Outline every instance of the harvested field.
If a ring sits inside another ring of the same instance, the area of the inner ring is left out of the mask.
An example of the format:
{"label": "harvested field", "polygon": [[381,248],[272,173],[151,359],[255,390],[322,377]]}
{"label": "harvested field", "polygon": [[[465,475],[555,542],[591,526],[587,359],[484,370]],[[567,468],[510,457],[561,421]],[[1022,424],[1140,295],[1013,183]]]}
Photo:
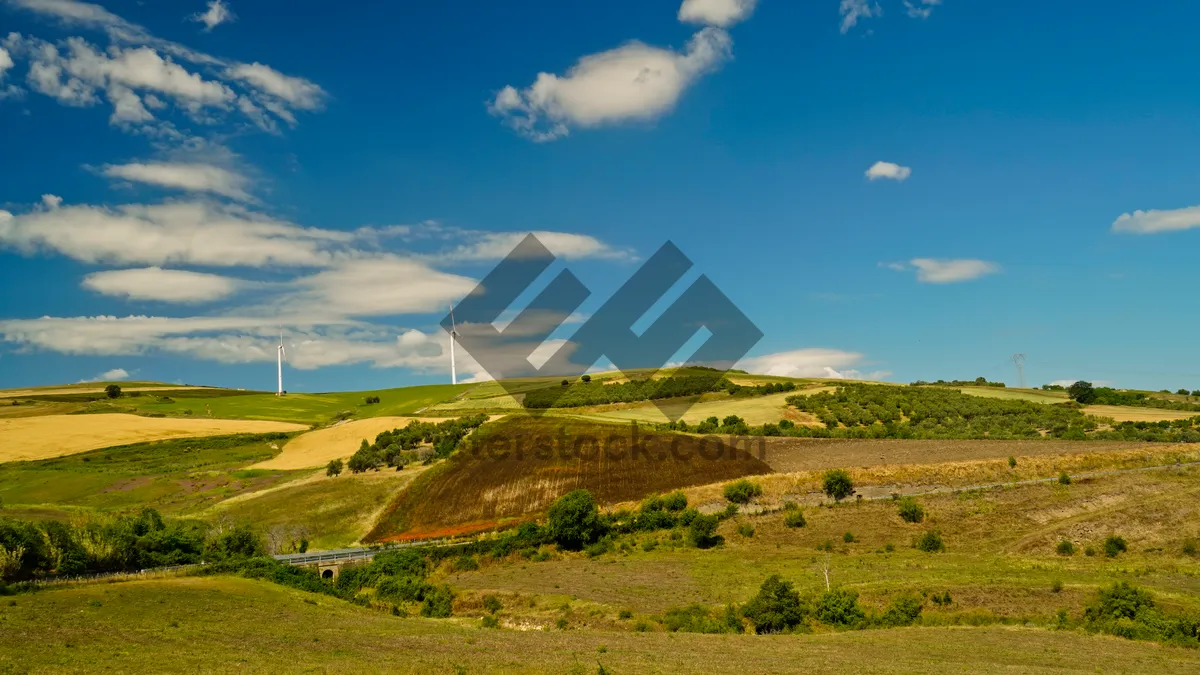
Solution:
{"label": "harvested field", "polygon": [[305,430],[305,425],[276,422],[235,420],[151,418],[125,414],[102,414],[98,415],[54,415],[0,420],[0,462],[7,462],[58,457],[106,447],[173,438],[199,437],[245,433],[289,432]]}
{"label": "harvested field", "polygon": [[[1127,451],[1133,449],[1161,448],[1161,444],[1119,441],[1001,440],[935,440],[774,438],[765,438],[764,460],[777,472],[785,473],[842,468],[894,465],[931,464],[1005,458]],[[756,453],[760,438],[754,438]]]}
{"label": "harvested field", "polygon": [[513,417],[482,428],[447,461],[422,475],[392,503],[366,541],[376,541],[455,534],[490,529],[519,518],[529,518],[540,514],[558,497],[576,489],[588,489],[602,505],[637,499],[652,493],[772,472],[766,463],[740,449],[714,445],[697,436],[637,431],[636,442],[632,426],[599,424],[560,418]]}
{"label": "harvested field", "polygon": [[1026,389],[1014,389],[995,387],[966,387],[958,389],[962,393],[975,396],[1008,400],[1025,400],[1037,403],[1052,404],[1068,402],[1065,392],[1050,392]]}
{"label": "harvested field", "polygon": [[[22,389],[0,390],[0,398],[13,398],[64,395],[95,394],[101,394],[105,392],[104,386],[82,386],[80,387],[55,387]],[[122,386],[122,392],[135,392],[158,391],[166,389],[175,391],[192,390],[201,390],[210,389],[214,391],[221,391],[221,390],[204,387],[193,387],[165,384],[159,385],[135,386]]]}
{"label": "harvested field", "polygon": [[288,442],[278,456],[250,467],[256,469],[290,470],[324,466],[332,460],[348,458],[357,450],[364,439],[373,442],[377,434],[406,426],[412,421],[442,422],[445,418],[396,417],[371,418],[344,422],[300,435]]}
{"label": "harvested field", "polygon": [[1200,413],[1192,411],[1182,411],[1126,406],[1092,405],[1082,408],[1085,413],[1093,416],[1110,418],[1118,422],[1130,421],[1135,422],[1142,421],[1153,422],[1192,418],[1200,415]]}
{"label": "harvested field", "polygon": [[682,413],[682,419],[689,424],[696,424],[713,415],[721,419],[729,415],[736,415],[742,418],[750,425],[758,425],[790,419],[799,424],[815,424],[817,420],[813,416],[790,409],[785,400],[794,395],[807,395],[834,390],[833,386],[815,388],[747,398],[733,398],[723,394],[710,398],[706,395],[698,402],[686,399],[659,402],[661,408],[653,402],[646,402],[631,406],[613,406],[609,409],[586,413],[592,417],[653,423],[666,423],[670,421],[663,411],[676,416]]}

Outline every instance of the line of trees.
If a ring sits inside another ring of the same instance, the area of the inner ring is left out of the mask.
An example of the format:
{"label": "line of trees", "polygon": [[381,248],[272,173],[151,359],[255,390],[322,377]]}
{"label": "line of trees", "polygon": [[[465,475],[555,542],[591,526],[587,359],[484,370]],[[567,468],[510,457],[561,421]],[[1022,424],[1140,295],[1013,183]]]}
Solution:
{"label": "line of trees", "polygon": [[12,519],[0,519],[0,581],[11,582],[60,576],[70,576],[94,573],[132,571],[156,567],[187,564],[264,554],[265,548],[261,538],[246,525],[219,524],[211,525],[199,520],[183,519],[165,519],[155,509],[145,508],[135,513],[95,516],[72,523],[53,521],[32,522]]}
{"label": "line of trees", "polygon": [[940,379],[934,382],[930,382],[919,380],[910,384],[913,386],[925,386],[930,385],[956,387],[966,387],[973,386],[988,387],[1005,388],[1006,384],[1002,382],[993,382],[989,381],[984,377],[979,377],[974,380],[958,380],[946,381]]}
{"label": "line of trees", "polygon": [[585,381],[557,387],[546,387],[533,390],[525,394],[521,405],[528,409],[567,408],[683,397],[722,391],[736,397],[750,397],[792,391],[796,390],[796,384],[790,381],[747,386],[737,384],[717,375],[713,374],[685,375],[654,379],[641,379],[615,384]]}
{"label": "line of trees", "polygon": [[[1200,412],[1200,403],[1170,400],[1148,394],[1144,392],[1122,391],[1107,387],[1095,387],[1088,381],[1078,381],[1066,388],[1068,396],[1078,403],[1085,405],[1105,405],[1146,407],[1160,409]],[[1180,390],[1181,395],[1188,395],[1187,390]]]}

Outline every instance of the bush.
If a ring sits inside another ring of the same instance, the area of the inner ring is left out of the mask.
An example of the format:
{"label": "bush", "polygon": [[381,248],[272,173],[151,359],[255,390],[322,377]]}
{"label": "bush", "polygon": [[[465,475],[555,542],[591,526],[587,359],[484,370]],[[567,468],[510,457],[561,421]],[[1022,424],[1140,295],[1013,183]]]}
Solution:
{"label": "bush", "polygon": [[936,552],[945,552],[945,546],[939,531],[937,530],[929,530],[915,540],[914,547],[922,551],[931,553]]}
{"label": "bush", "polygon": [[923,521],[924,517],[924,510],[916,500],[907,497],[900,500],[899,505],[899,515],[905,522],[914,523],[919,523]]}
{"label": "bush", "polygon": [[863,620],[865,615],[857,603],[858,592],[848,589],[832,589],[825,592],[817,602],[816,618],[823,623],[834,626],[852,626]]}
{"label": "bush", "polygon": [[421,616],[429,618],[449,618],[452,614],[452,605],[455,595],[448,585],[434,586],[430,592],[426,593],[420,611]]}
{"label": "bush", "polygon": [[1008,459],[1008,464],[1010,468],[1015,468],[1017,465],[1017,461],[1015,457],[1011,455]]}
{"label": "bush", "polygon": [[714,515],[699,515],[693,520],[689,526],[689,533],[691,541],[697,548],[708,548],[716,544],[718,540],[715,533],[721,519]]}
{"label": "bush", "polygon": [[680,512],[685,510],[689,504],[686,496],[682,491],[677,491],[665,495],[662,499],[662,506],[666,511],[675,512]]}
{"label": "bush", "polygon": [[1062,470],[1058,478],[1058,483],[1062,485],[1070,485],[1072,481],[1068,473]]}
{"label": "bush", "polygon": [[739,523],[737,527],[737,531],[739,535],[745,538],[749,538],[753,537],[755,533],[755,529],[748,523]]}
{"label": "bush", "polygon": [[1189,539],[1184,541],[1181,549],[1183,554],[1193,557],[1196,557],[1198,553],[1198,548],[1197,543],[1194,539]]}
{"label": "bush", "polygon": [[1106,556],[1111,558],[1115,557],[1120,553],[1127,551],[1127,543],[1121,536],[1108,536],[1105,541],[1103,547]]}
{"label": "bush", "polygon": [[485,595],[482,602],[484,609],[493,615],[504,607],[496,595]]}
{"label": "bush", "polygon": [[481,625],[483,628],[494,629],[499,628],[499,621],[495,616],[491,615],[485,615],[481,621]]}
{"label": "bush", "polygon": [[1056,579],[1052,583],[1051,589],[1053,593],[1060,593],[1063,589],[1064,585],[1061,580]]}
{"label": "bush", "polygon": [[[912,624],[920,617],[923,607],[923,600],[914,594],[909,593],[896,597],[880,619],[885,626],[907,626]],[[939,600],[938,604],[941,604],[941,596],[935,596]]]}
{"label": "bush", "polygon": [[110,384],[105,387],[105,393],[107,398],[112,399],[120,398],[122,394],[122,390],[120,386],[115,384]]}
{"label": "bush", "polygon": [[453,567],[456,572],[467,571],[475,571],[479,569],[478,563],[473,556],[464,554],[455,560]]}
{"label": "bush", "polygon": [[836,501],[840,501],[854,493],[854,487],[851,479],[848,473],[841,469],[833,469],[824,473],[823,478],[823,489],[826,495],[832,498]]}
{"label": "bush", "polygon": [[846,543],[854,543],[856,540],[854,536],[851,532],[848,531],[843,534],[843,541]]}
{"label": "bush", "polygon": [[753,498],[763,495],[762,487],[757,483],[746,479],[742,479],[726,485],[723,492],[724,497],[729,501],[736,504],[745,504],[750,502]]}
{"label": "bush", "polygon": [[622,620],[631,619],[633,615],[631,611],[632,610],[624,609],[619,611],[618,618]]}
{"label": "bush", "polygon": [[806,526],[806,520],[802,512],[798,510],[788,511],[785,517],[785,525],[790,528],[802,528]]}
{"label": "bush", "polygon": [[548,520],[547,529],[552,540],[561,548],[569,550],[577,550],[600,539],[605,530],[595,500],[587,490],[577,490],[561,497],[552,504],[548,512]]}
{"label": "bush", "polygon": [[1056,551],[1059,556],[1072,556],[1075,551],[1075,545],[1070,541],[1064,539],[1057,544]]}
{"label": "bush", "polygon": [[326,469],[326,475],[330,477],[335,477],[342,473],[344,466],[342,459],[334,459],[329,462]]}
{"label": "bush", "polygon": [[756,633],[763,634],[780,632],[794,628],[802,622],[809,612],[790,582],[785,581],[778,575],[771,575],[762,584],[759,591],[742,609],[742,615],[752,623]]}
{"label": "bush", "polygon": [[1096,555],[1096,551],[1094,547],[1087,546],[1084,551],[1085,556],[1092,557]]}

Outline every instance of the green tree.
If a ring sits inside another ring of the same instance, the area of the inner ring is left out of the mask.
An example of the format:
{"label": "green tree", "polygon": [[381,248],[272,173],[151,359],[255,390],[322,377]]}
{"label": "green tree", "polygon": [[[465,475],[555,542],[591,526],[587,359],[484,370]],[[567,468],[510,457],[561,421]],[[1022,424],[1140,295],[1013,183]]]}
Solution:
{"label": "green tree", "polygon": [[808,614],[808,610],[790,582],[785,581],[778,575],[771,575],[763,582],[758,593],[742,609],[742,615],[753,623],[756,634],[775,633],[793,628],[801,623]]}
{"label": "green tree", "polygon": [[858,603],[858,591],[836,588],[826,591],[819,599],[816,610],[816,617],[824,624],[838,626],[847,626],[854,625],[866,617]]}
{"label": "green tree", "polygon": [[839,469],[832,469],[824,473],[823,478],[823,489],[826,495],[838,501],[850,496],[854,491],[853,483],[849,475],[845,470]]}
{"label": "green tree", "polygon": [[1068,387],[1067,392],[1069,397],[1073,400],[1081,404],[1087,405],[1095,401],[1097,395],[1095,389],[1091,383],[1086,381],[1077,381]]}
{"label": "green tree", "polygon": [[716,543],[715,533],[720,521],[719,517],[715,515],[698,515],[692,521],[689,526],[689,533],[692,544],[699,548],[708,548],[712,546]]}
{"label": "green tree", "polygon": [[924,517],[924,511],[920,504],[914,499],[909,496],[900,500],[899,505],[899,515],[905,521],[911,523],[919,523],[923,521]]}
{"label": "green tree", "polygon": [[105,387],[105,393],[108,398],[113,399],[119,398],[122,394],[122,390],[120,386],[115,384],[110,384]]}
{"label": "green tree", "polygon": [[548,522],[547,527],[550,537],[561,548],[569,550],[580,550],[585,546],[600,539],[605,530],[604,524],[600,517],[597,505],[591,493],[586,490],[576,490],[561,497],[552,504],[548,512]]}
{"label": "green tree", "polygon": [[420,612],[421,616],[429,618],[446,618],[452,616],[452,604],[455,596],[452,590],[446,585],[431,588],[425,595]]}
{"label": "green tree", "polygon": [[334,459],[329,462],[326,471],[326,475],[330,477],[335,477],[341,474],[345,465],[341,459]]}

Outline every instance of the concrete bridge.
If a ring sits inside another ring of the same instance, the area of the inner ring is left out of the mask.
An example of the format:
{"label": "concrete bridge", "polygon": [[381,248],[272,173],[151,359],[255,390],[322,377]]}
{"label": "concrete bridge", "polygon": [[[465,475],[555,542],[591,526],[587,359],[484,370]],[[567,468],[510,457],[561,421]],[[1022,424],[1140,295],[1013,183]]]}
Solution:
{"label": "concrete bridge", "polygon": [[278,561],[296,566],[318,568],[321,577],[327,579],[335,579],[344,565],[370,562],[378,553],[412,547],[453,545],[461,542],[444,539],[435,539],[391,544],[384,546],[342,549],[278,555],[272,556]]}

